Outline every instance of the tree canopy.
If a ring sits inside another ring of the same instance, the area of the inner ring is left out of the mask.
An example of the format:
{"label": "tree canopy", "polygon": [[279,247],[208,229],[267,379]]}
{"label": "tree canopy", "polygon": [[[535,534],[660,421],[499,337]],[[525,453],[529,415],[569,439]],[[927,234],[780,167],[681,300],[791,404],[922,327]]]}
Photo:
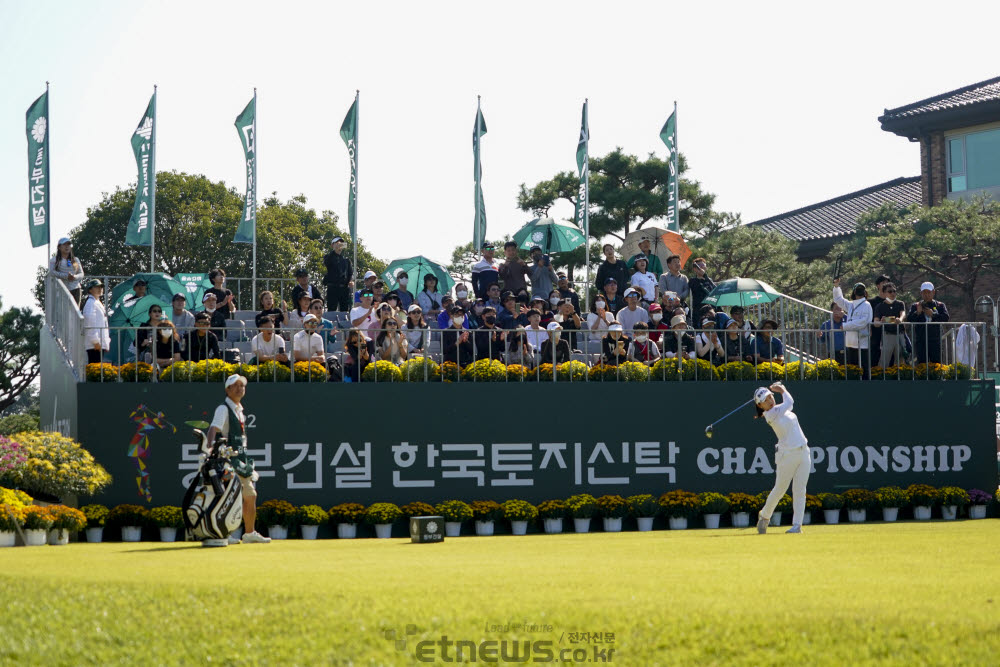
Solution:
{"label": "tree canopy", "polygon": [[41,316],[32,312],[29,308],[13,308],[0,312],[0,412],[13,405],[24,391],[29,388],[39,374],[39,338],[42,321]]}

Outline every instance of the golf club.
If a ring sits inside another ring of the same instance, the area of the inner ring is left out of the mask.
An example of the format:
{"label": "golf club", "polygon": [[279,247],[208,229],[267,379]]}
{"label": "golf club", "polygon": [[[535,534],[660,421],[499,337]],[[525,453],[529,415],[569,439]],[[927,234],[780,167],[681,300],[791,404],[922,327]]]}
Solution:
{"label": "golf club", "polygon": [[752,404],[755,400],[752,398],[718,420],[707,426],[705,430],[705,436],[712,439],[714,426],[748,405]]}

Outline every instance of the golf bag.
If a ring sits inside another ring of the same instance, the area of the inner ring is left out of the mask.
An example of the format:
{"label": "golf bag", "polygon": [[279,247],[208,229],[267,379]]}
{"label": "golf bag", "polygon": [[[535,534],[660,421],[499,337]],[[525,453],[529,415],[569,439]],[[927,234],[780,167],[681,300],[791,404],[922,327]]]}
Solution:
{"label": "golf bag", "polygon": [[188,488],[182,503],[182,511],[188,536],[194,540],[224,539],[242,525],[242,485],[229,459],[237,453],[225,445],[225,439],[220,438],[214,447],[207,442],[207,435],[196,428],[194,432],[199,441],[201,454],[198,472]]}

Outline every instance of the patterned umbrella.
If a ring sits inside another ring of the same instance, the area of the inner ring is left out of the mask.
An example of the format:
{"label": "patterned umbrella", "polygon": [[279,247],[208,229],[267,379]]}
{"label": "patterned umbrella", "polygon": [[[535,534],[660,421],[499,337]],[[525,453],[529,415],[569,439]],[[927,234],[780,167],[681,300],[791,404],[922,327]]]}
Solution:
{"label": "patterned umbrella", "polygon": [[444,266],[423,256],[416,256],[408,258],[393,260],[382,274],[382,278],[386,285],[388,291],[398,289],[398,282],[395,277],[401,270],[405,270],[409,277],[408,286],[414,294],[423,289],[424,276],[430,274],[438,278],[438,291],[443,294],[450,292],[455,283]]}
{"label": "patterned umbrella", "polygon": [[535,246],[539,246],[544,253],[554,253],[570,251],[584,244],[585,240],[583,233],[577,226],[567,222],[557,221],[551,218],[538,218],[529,222],[514,234],[513,239],[518,245],[518,249],[529,250]]}
{"label": "patterned umbrella", "polygon": [[720,282],[704,300],[703,303],[718,306],[753,306],[772,302],[781,297],[781,293],[766,283],[752,278],[735,278]]}
{"label": "patterned umbrella", "polygon": [[141,278],[147,282],[147,295],[158,297],[162,301],[169,306],[174,294],[179,293],[188,294],[186,286],[166,273],[138,273],[131,278],[115,286],[108,302],[110,306],[109,310],[115,310],[120,306],[124,298],[133,293],[133,284]]}

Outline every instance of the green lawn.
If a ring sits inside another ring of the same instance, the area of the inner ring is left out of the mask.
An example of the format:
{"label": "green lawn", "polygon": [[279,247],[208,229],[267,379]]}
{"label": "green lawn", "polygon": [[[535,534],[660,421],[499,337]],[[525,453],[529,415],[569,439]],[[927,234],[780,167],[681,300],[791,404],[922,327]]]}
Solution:
{"label": "green lawn", "polygon": [[[402,539],[292,541],[209,550],[190,544],[72,544],[66,547],[0,548],[0,664],[317,664],[416,665],[417,641],[500,640],[524,653],[524,641],[534,642],[539,651],[571,649],[566,658],[594,658],[595,645],[617,665],[797,664],[997,664],[1000,636],[1000,520],[953,522],[807,526],[805,535],[784,535],[784,527],[762,537],[751,530],[707,530],[453,538],[442,544],[416,545]],[[613,633],[613,643],[571,643],[570,632]],[[403,651],[384,635],[388,629],[404,637],[406,626],[416,626]],[[456,655],[435,643],[428,654],[437,665]],[[511,627],[489,632],[488,625]],[[516,624],[543,626],[532,631]]]}

